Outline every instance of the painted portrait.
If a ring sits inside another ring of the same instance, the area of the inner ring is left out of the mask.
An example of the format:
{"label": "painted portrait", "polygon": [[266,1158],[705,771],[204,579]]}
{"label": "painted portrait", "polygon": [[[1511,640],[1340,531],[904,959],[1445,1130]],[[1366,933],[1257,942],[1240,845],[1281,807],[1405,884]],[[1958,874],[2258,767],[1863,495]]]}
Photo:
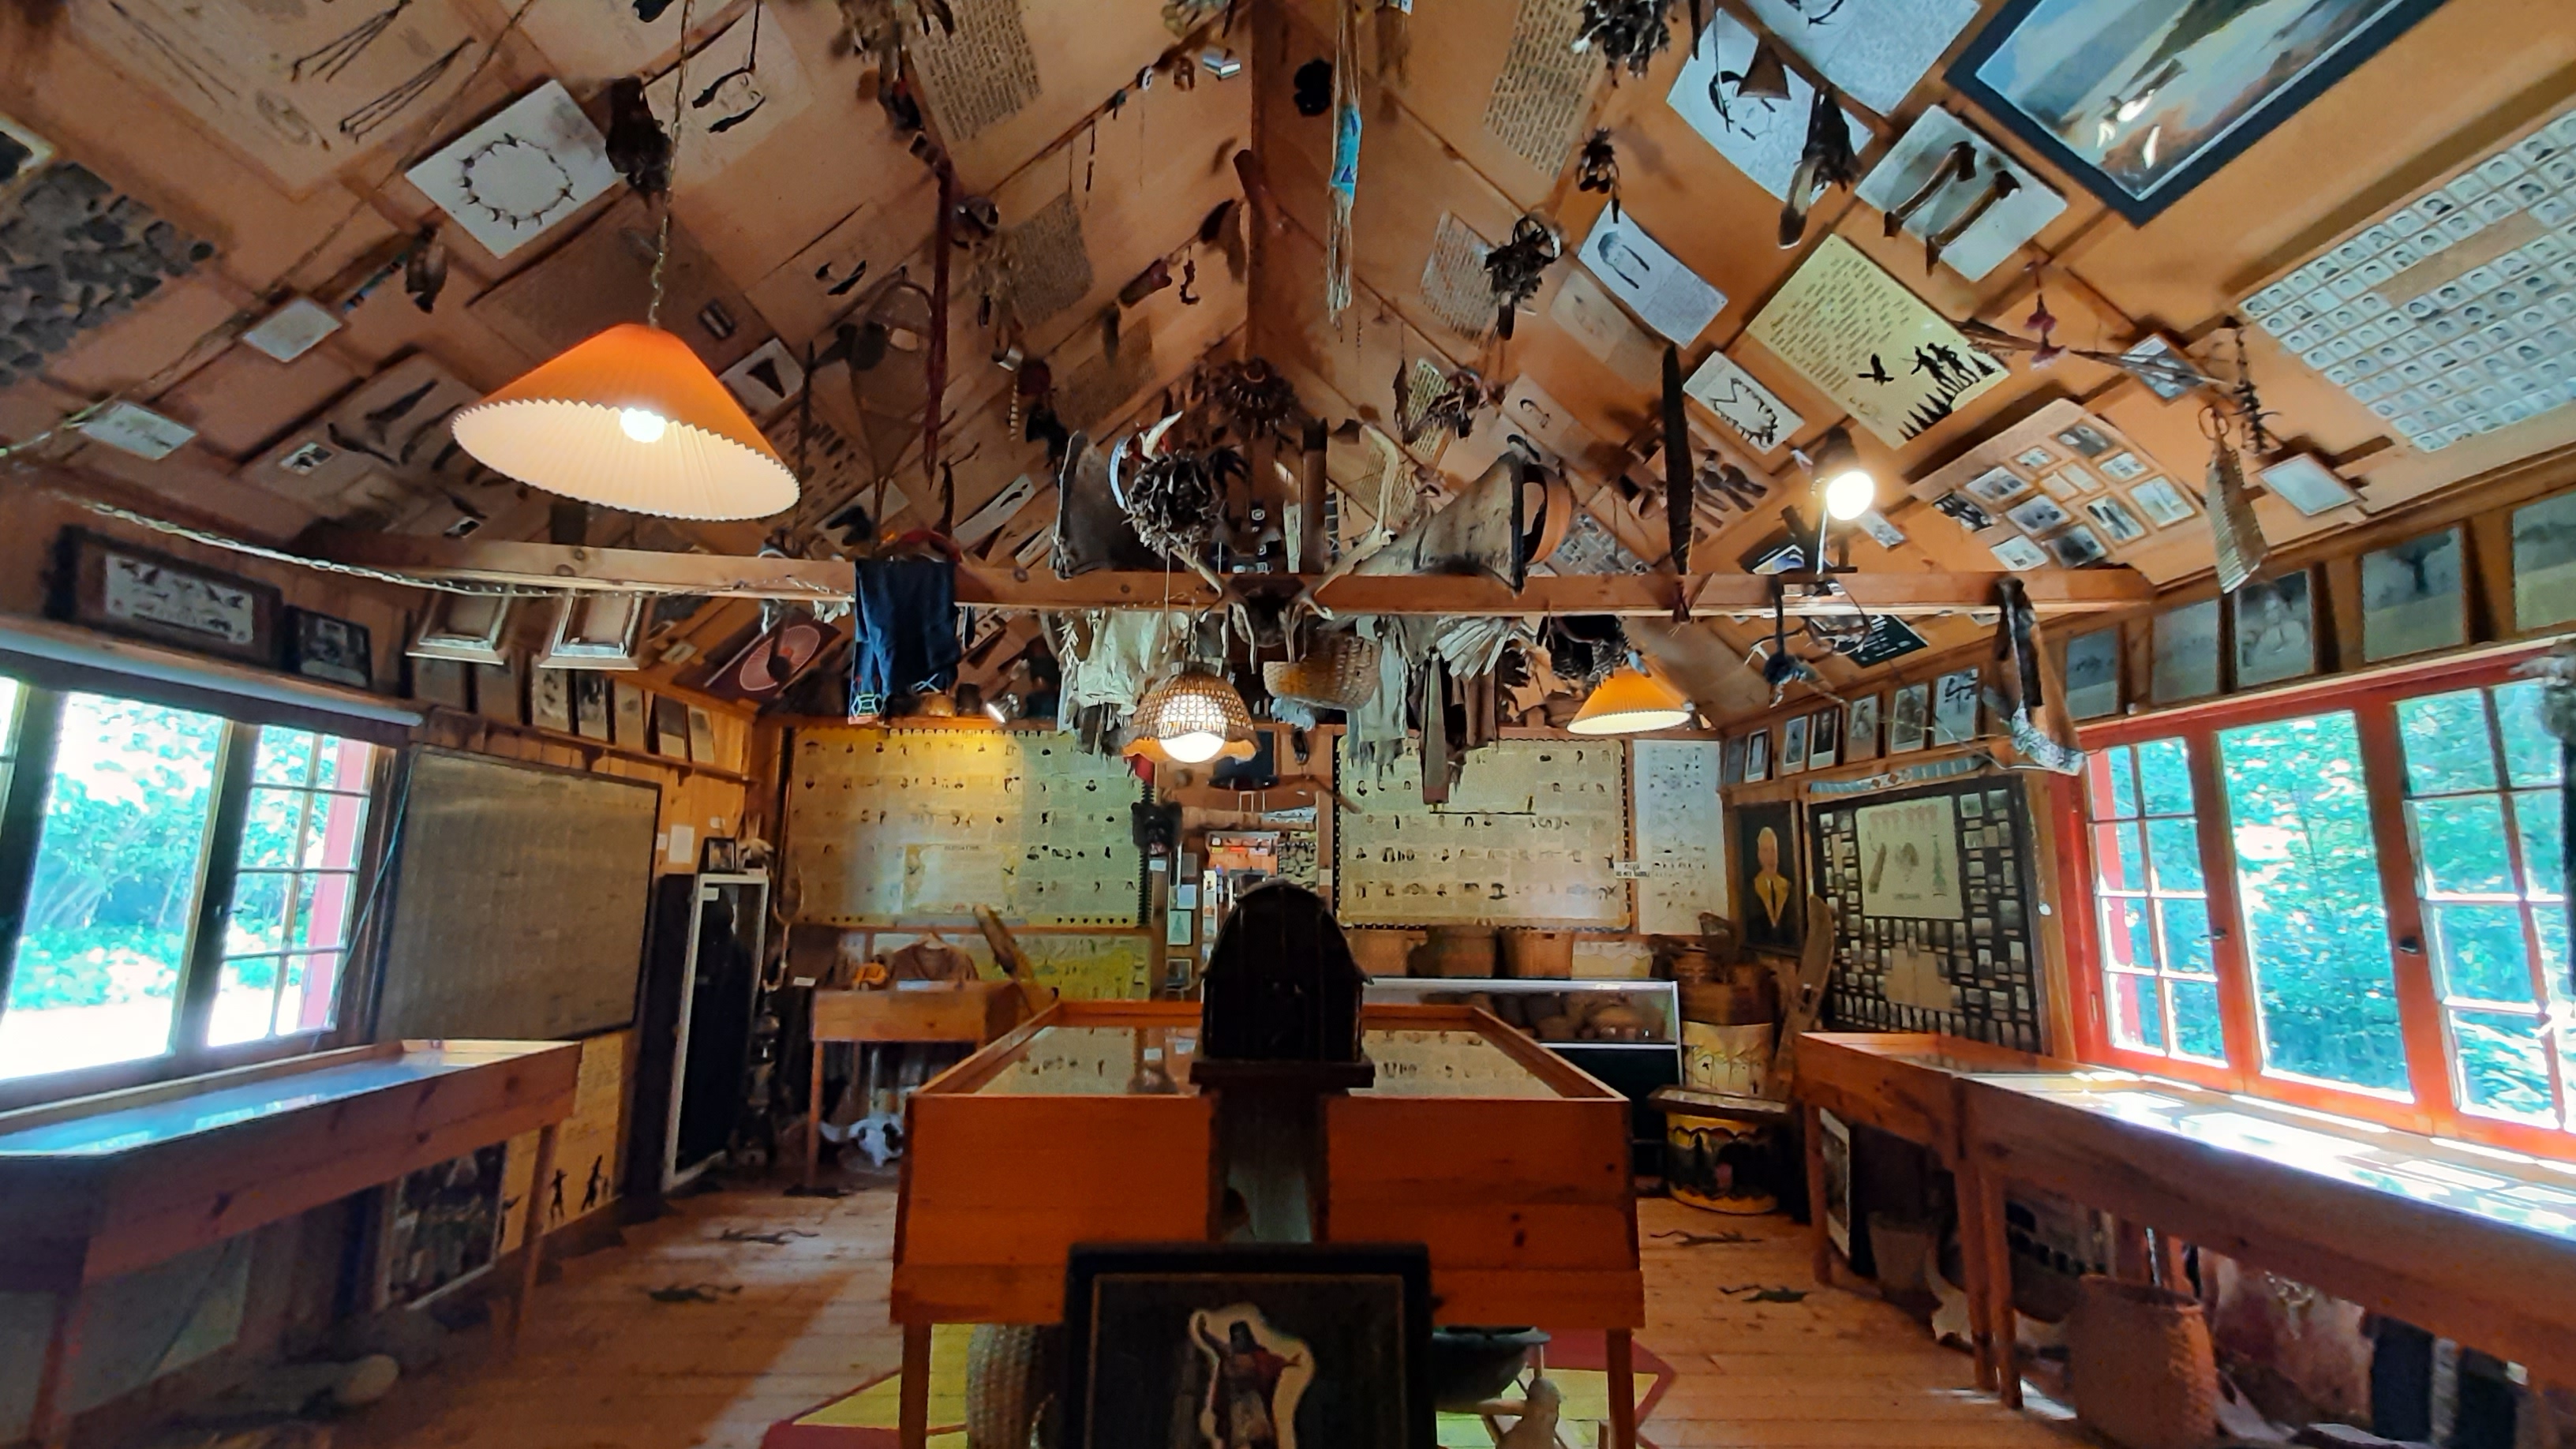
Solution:
{"label": "painted portrait", "polygon": [[1791,806],[1784,803],[1740,806],[1736,810],[1736,903],[1746,945],[1760,950],[1795,951],[1802,945],[1806,891],[1800,879]]}

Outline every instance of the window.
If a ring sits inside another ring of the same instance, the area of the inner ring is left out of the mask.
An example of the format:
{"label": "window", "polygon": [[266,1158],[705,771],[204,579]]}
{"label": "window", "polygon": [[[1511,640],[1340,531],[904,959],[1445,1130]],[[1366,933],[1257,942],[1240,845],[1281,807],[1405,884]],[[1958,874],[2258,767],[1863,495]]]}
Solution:
{"label": "window", "polygon": [[0,1081],[177,1055],[195,1063],[208,1050],[332,1028],[342,963],[356,922],[373,750],[366,744],[113,696],[33,690],[0,680],[0,898],[22,903],[0,951]]}
{"label": "window", "polygon": [[2403,753],[2412,862],[2435,991],[2441,1004],[2449,1073],[2463,1110],[2554,1126],[2568,1124],[2564,1044],[2550,1026],[2568,999],[2559,744],[2540,726],[2538,682],[2472,689],[2398,702],[2397,715]]}
{"label": "window", "polygon": [[2218,982],[2214,971],[2187,746],[2171,738],[2099,749],[2089,763],[2095,873],[2110,1030],[2121,1046],[2158,1054],[2219,1061],[2224,1054]]}
{"label": "window", "polygon": [[2090,1059],[2409,1128],[2576,1160],[2576,985],[2570,978],[2563,746],[2542,724],[2544,686],[2513,671],[2530,649],[2265,697],[2231,698],[2086,727],[2087,774],[2063,786],[2065,869],[2094,884],[2094,909],[2068,919],[2080,1051]]}

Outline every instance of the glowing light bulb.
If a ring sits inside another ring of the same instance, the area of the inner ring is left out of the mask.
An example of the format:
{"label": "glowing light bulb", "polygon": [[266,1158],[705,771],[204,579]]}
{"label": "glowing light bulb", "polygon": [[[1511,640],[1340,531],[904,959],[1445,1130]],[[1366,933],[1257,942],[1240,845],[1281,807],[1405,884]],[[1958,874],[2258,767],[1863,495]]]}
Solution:
{"label": "glowing light bulb", "polygon": [[631,439],[639,443],[650,444],[658,441],[663,437],[667,427],[667,420],[659,414],[647,409],[629,407],[620,411],[619,418],[622,431]]}
{"label": "glowing light bulb", "polygon": [[1223,735],[1207,731],[1190,731],[1160,741],[1163,749],[1171,758],[1184,763],[1203,763],[1215,757],[1226,743]]}
{"label": "glowing light bulb", "polygon": [[1847,522],[1856,520],[1869,511],[1875,500],[1875,480],[1864,470],[1853,468],[1830,478],[1825,485],[1825,503],[1827,511],[1834,520]]}

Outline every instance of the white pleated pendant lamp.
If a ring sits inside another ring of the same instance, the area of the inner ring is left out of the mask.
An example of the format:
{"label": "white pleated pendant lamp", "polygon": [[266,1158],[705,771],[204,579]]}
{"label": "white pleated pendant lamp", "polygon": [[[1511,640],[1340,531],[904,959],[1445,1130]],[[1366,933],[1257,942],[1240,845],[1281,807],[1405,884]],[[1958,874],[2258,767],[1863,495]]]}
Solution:
{"label": "white pleated pendant lamp", "polygon": [[458,443],[481,463],[532,487],[605,507],[681,519],[733,520],[769,517],[793,506],[800,495],[797,480],[734,397],[683,341],[653,325],[628,323],[610,327],[456,414],[451,427]]}

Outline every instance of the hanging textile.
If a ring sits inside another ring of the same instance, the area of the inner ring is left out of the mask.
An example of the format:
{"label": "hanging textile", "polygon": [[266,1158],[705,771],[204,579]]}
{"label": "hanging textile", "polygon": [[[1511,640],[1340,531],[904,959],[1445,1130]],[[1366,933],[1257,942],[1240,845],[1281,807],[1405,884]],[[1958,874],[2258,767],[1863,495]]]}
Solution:
{"label": "hanging textile", "polygon": [[953,680],[961,654],[954,601],[955,565],[943,558],[929,559],[864,559],[857,562],[857,639],[849,709],[853,719],[879,715],[890,698],[915,692],[945,690]]}
{"label": "hanging textile", "polygon": [[1355,241],[1352,228],[1362,124],[1359,106],[1360,86],[1352,17],[1355,0],[1337,0],[1337,54],[1333,78],[1335,130],[1329,184],[1331,211],[1326,242],[1326,316],[1335,323],[1351,302]]}

